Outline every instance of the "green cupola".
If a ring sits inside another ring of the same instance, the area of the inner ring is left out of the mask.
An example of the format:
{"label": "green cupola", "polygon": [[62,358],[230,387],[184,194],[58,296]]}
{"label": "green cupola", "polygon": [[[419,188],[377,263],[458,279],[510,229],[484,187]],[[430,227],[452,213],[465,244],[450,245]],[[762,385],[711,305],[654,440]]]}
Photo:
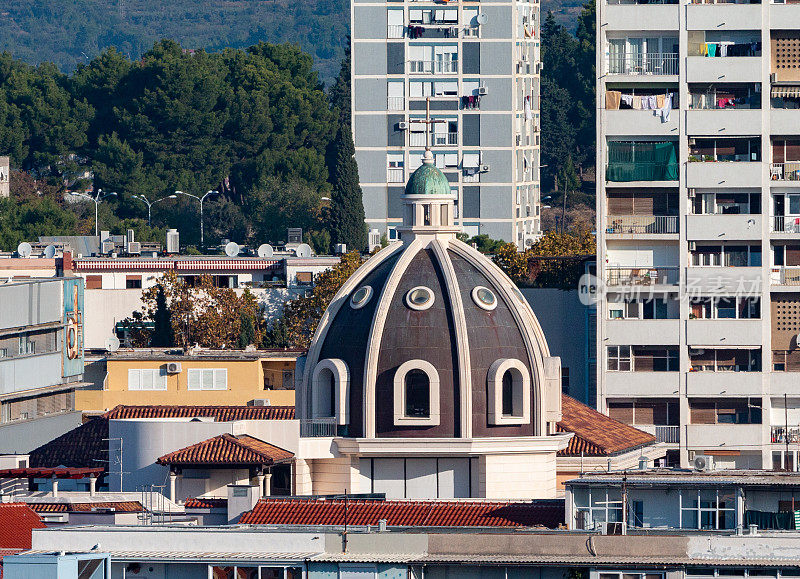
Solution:
{"label": "green cupola", "polygon": [[414,171],[406,185],[405,192],[406,195],[451,195],[451,191],[450,184],[445,176],[434,164],[434,160],[433,155],[430,150],[426,150],[423,158],[422,165]]}

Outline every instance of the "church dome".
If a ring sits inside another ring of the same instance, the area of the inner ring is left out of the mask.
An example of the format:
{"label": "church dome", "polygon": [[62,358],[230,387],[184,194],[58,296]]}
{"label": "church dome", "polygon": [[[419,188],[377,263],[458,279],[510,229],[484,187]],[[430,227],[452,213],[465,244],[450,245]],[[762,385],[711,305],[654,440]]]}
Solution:
{"label": "church dome", "polygon": [[446,177],[434,164],[432,154],[428,150],[423,160],[423,164],[414,171],[406,185],[405,192],[406,195],[451,195],[451,189],[450,184]]}

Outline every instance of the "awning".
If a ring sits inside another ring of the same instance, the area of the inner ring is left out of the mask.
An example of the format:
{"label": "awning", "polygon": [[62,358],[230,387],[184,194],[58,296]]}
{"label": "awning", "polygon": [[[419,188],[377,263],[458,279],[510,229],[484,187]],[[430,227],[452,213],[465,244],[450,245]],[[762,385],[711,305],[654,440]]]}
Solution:
{"label": "awning", "polygon": [[794,86],[773,86],[771,89],[771,98],[781,98],[785,97],[800,98],[800,85],[796,85]]}
{"label": "awning", "polygon": [[177,261],[175,265],[176,269],[180,271],[238,270],[266,270],[277,269],[280,264],[280,260],[259,260],[246,259],[242,260],[189,260]]}

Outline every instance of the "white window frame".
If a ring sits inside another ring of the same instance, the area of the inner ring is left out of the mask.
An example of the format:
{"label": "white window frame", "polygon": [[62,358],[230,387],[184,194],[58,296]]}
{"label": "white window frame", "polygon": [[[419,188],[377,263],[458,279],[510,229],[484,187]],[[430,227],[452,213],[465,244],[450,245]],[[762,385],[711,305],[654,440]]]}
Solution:
{"label": "white window frame", "polygon": [[[165,367],[159,367],[161,368],[131,369],[128,370],[128,391],[167,391],[167,375]],[[145,375],[150,375],[151,387],[143,387],[143,382],[142,377]]]}
{"label": "white window frame", "polygon": [[[489,423],[493,425],[516,425],[529,424],[531,420],[531,383],[529,370],[521,360],[505,358],[494,362],[489,369],[487,379],[489,392],[488,405],[488,413]],[[513,377],[512,404],[514,408],[511,415],[503,415],[503,377],[507,371],[511,371]]]}
{"label": "white window frame", "polygon": [[[349,423],[349,370],[347,365],[342,359],[325,359],[317,363],[312,376],[311,411],[313,419],[326,418],[335,419],[337,425],[345,425]],[[328,386],[322,383],[323,372],[331,371],[334,378],[334,416],[321,413],[319,393],[322,388]]]}
{"label": "white window frame", "polygon": [[[187,372],[187,389],[190,391],[217,391],[228,390],[227,368],[189,368]],[[211,388],[205,387],[205,373],[211,373]]]}
{"label": "white window frame", "polygon": [[[438,426],[440,422],[440,381],[438,372],[432,364],[424,360],[414,359],[405,362],[399,366],[395,373],[393,393],[394,403],[394,425],[399,426]],[[406,401],[405,396],[406,392],[405,381],[406,375],[412,370],[422,370],[429,378],[429,407],[430,411],[428,417],[410,417],[405,415]]]}
{"label": "white window frame", "polygon": [[[735,491],[732,489],[722,491],[727,495],[734,495],[729,507],[719,508],[720,492],[720,488],[713,489],[695,489],[687,490],[682,488],[679,492],[679,509],[680,515],[679,524],[679,528],[694,529],[702,529],[702,513],[713,513],[718,526],[720,512],[732,513],[732,526],[721,529],[717,526],[709,530],[728,530],[736,528],[737,522],[737,511]],[[700,493],[702,492],[715,492],[714,507],[702,507]],[[697,527],[686,527],[683,520],[685,512],[696,512]],[[698,505],[692,506],[684,507],[684,499],[689,501],[696,499]]]}

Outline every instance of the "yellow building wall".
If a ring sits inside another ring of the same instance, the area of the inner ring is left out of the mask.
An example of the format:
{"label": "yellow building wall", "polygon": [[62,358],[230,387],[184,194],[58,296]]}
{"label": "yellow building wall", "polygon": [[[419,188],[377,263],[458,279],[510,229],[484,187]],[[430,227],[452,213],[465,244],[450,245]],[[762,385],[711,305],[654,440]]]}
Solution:
{"label": "yellow building wall", "polygon": [[[128,369],[159,369],[166,364],[167,360],[107,360],[107,376],[103,390],[77,390],[75,396],[75,410],[87,412],[101,412],[119,405],[245,405],[253,399],[268,399],[271,405],[294,405],[294,390],[284,389],[265,389],[265,373],[272,378],[269,382],[275,384],[275,377],[284,371],[294,371],[295,359],[207,360],[174,359],[181,364],[181,373],[166,375],[166,390],[128,390]],[[188,369],[210,369],[227,368],[227,390],[188,390]]]}

